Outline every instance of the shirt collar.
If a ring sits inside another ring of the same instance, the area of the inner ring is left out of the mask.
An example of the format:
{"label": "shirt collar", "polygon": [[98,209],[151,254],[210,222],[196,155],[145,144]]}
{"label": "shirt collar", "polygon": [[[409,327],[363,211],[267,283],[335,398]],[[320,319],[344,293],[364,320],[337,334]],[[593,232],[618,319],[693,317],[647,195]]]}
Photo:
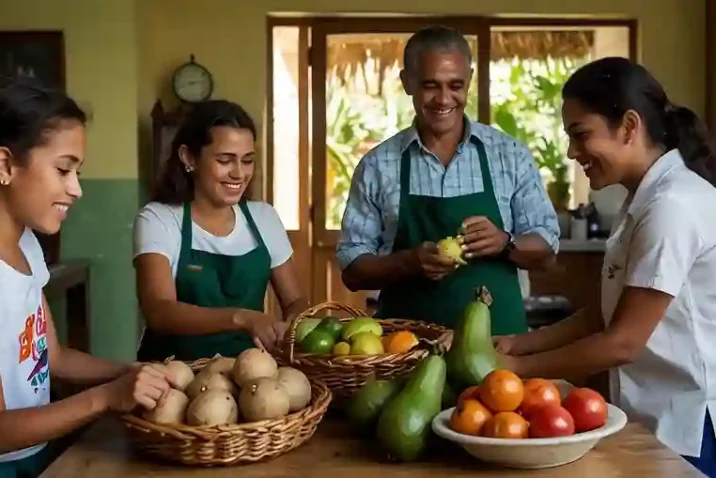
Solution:
{"label": "shirt collar", "polygon": [[642,179],[633,197],[628,209],[628,213],[632,215],[639,212],[649,201],[655,194],[658,188],[661,178],[670,173],[674,168],[684,164],[683,159],[678,149],[671,149],[654,162]]}
{"label": "shirt collar", "polygon": [[[421,148],[427,150],[420,139],[416,125],[416,119],[414,119],[410,127],[406,130],[402,141],[400,151],[402,155],[413,143],[417,143]],[[473,138],[477,138],[477,134],[472,127],[472,123],[466,115],[463,115],[463,119],[465,127],[465,133],[462,141],[458,145],[457,152],[460,153],[466,144]]]}

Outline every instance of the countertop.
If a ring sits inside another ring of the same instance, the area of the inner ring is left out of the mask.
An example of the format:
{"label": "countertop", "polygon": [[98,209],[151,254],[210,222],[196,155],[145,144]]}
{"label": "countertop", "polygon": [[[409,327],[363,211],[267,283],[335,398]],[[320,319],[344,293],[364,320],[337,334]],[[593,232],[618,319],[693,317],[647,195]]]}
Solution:
{"label": "countertop", "polygon": [[662,445],[640,425],[630,423],[619,433],[602,441],[583,458],[571,464],[549,469],[530,471],[505,469],[480,463],[452,443],[444,442],[426,459],[410,463],[394,464],[383,461],[371,442],[356,437],[346,425],[331,417],[325,417],[315,435],[306,443],[293,451],[269,461],[229,467],[197,468],[159,464],[136,456],[130,451],[120,423],[114,419],[102,419],[94,424],[42,474],[40,478],[72,478],[83,477],[126,478],[130,476],[164,478],[174,477],[191,478],[235,478],[279,478],[299,476],[321,478],[354,477],[374,477],[384,471],[388,476],[412,478],[479,476],[483,477],[580,478],[642,477],[657,478],[695,478],[704,476],[679,456]]}

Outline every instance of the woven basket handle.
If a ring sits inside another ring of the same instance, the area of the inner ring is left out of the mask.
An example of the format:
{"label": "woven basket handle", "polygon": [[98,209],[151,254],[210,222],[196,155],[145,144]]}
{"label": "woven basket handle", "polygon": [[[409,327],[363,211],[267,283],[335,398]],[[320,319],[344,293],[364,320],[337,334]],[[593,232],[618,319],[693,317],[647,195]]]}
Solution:
{"label": "woven basket handle", "polygon": [[340,310],[350,313],[353,317],[366,316],[368,315],[361,309],[346,305],[333,301],[327,301],[316,305],[307,309],[297,316],[290,322],[289,327],[284,339],[284,352],[288,350],[288,359],[291,364],[294,360],[294,355],[295,337],[296,329],[299,323],[306,318],[311,317],[324,310]]}

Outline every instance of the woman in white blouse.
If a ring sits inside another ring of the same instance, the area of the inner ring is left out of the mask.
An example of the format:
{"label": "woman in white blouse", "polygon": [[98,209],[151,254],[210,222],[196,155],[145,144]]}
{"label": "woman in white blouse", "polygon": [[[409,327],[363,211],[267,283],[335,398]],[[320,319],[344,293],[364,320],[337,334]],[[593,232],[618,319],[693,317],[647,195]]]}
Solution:
{"label": "woman in white blouse", "polygon": [[716,476],[716,444],[712,419],[716,412],[716,263],[716,162],[705,127],[691,110],[671,103],[660,84],[641,66],[623,58],[607,58],[590,63],[574,73],[563,88],[563,121],[570,140],[568,155],[582,166],[594,191],[617,183],[629,192],[607,244],[602,274],[601,307],[605,327],[596,327],[588,312],[523,335],[497,338],[498,349],[505,354],[505,365],[522,376],[563,377],[583,376],[610,369],[611,401],[625,410],[630,418],[646,425],[656,437],[710,477]]}

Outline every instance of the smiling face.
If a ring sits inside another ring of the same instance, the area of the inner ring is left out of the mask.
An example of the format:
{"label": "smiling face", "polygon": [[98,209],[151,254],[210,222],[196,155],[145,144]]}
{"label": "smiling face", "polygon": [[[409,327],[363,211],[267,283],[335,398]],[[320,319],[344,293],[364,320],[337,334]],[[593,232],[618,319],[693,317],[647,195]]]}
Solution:
{"label": "smiling face", "polygon": [[564,101],[562,109],[563,124],[569,139],[568,157],[577,161],[582,167],[590,182],[591,189],[598,190],[607,186],[623,182],[625,178],[629,176],[635,162],[633,159],[638,145],[633,141],[635,116],[632,111],[626,114],[623,124],[615,128],[610,126],[602,116],[586,110],[578,100],[569,98]]}
{"label": "smiling face", "polygon": [[456,129],[462,129],[463,118],[472,71],[464,54],[457,50],[427,50],[421,53],[414,71],[402,71],[401,76],[406,93],[411,96],[419,124],[438,137]]}
{"label": "smiling face", "polygon": [[205,200],[218,207],[229,206],[237,204],[245,193],[254,174],[255,168],[255,139],[250,130],[237,128],[229,126],[217,126],[210,130],[211,142],[202,149],[198,158],[193,157],[184,147],[179,152],[183,163],[192,167],[195,180],[195,197]]}
{"label": "smiling face", "polygon": [[5,201],[10,215],[22,226],[26,226],[45,234],[54,234],[58,232],[72,205],[82,194],[77,172],[84,160],[86,152],[86,139],[85,128],[79,121],[65,120],[58,123],[56,128],[45,133],[43,144],[30,150],[24,161],[18,161],[7,148],[0,148],[0,178],[9,184],[0,187],[0,194]]}

